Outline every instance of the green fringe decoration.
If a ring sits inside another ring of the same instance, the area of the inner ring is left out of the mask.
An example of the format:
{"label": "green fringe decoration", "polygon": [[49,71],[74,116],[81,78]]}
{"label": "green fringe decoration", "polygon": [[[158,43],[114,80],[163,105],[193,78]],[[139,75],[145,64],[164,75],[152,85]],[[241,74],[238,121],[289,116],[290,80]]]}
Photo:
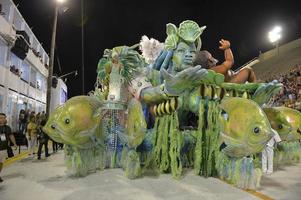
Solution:
{"label": "green fringe decoration", "polygon": [[261,157],[260,153],[256,153],[258,154],[253,155],[254,163],[254,167],[257,168],[261,168],[262,166],[261,161]]}
{"label": "green fringe decoration", "polygon": [[125,169],[126,168],[127,156],[129,150],[127,149],[129,148],[124,147],[121,154],[121,158],[120,163],[122,168]]}
{"label": "green fringe decoration", "polygon": [[[157,176],[161,173],[160,172],[155,161],[155,157],[154,150],[153,151],[147,152],[138,152],[140,158],[140,162],[142,167],[142,174],[146,174],[145,173]],[[157,128],[155,128],[150,130],[149,129],[150,133],[146,134],[146,136],[144,139],[149,141],[150,140],[153,145],[155,143],[157,134],[155,134],[155,129],[157,132]],[[157,127],[158,123],[157,121],[155,127]],[[158,120],[157,118],[156,121]]]}
{"label": "green fringe decoration", "polygon": [[184,143],[188,143],[189,145],[188,149],[186,153],[182,153],[181,156],[182,163],[183,167],[190,168],[192,168],[194,165],[194,156],[195,152],[196,136],[197,131],[191,130],[184,130],[186,131],[182,131],[181,133],[183,137],[183,141]]}
{"label": "green fringe decoration", "polygon": [[114,151],[112,157],[111,155],[111,159],[110,168],[115,168],[116,166],[116,158],[117,160],[116,155],[116,151]]}
{"label": "green fringe decoration", "polygon": [[217,174],[215,167],[215,161],[216,155],[219,151],[218,141],[220,128],[218,120],[221,111],[218,106],[219,101],[215,100],[210,101],[206,100],[201,100],[199,110],[199,118],[198,131],[196,136],[195,159],[194,166],[196,174],[201,175],[206,177],[213,176]]}
{"label": "green fringe decoration", "polygon": [[222,152],[221,152],[217,154],[216,164],[216,168],[218,173],[219,178],[226,181],[231,184],[235,185],[237,187],[244,189],[254,189],[259,188],[262,175],[262,172],[260,168],[256,168],[255,166],[255,162],[256,162],[253,158],[249,158],[245,157],[237,159],[238,158],[231,158],[226,155]]}
{"label": "green fringe decoration", "polygon": [[156,118],[154,129],[153,142],[154,149],[153,150],[153,158],[157,167],[161,173],[167,173],[171,171],[174,178],[179,178],[182,174],[181,151],[183,144],[183,137],[179,130],[179,124],[178,120],[177,111],[171,115],[165,115],[161,117]]}
{"label": "green fringe decoration", "polygon": [[172,114],[171,116],[169,132],[170,138],[170,146],[169,153],[171,161],[170,162],[171,168],[171,172],[174,178],[177,178],[181,176],[182,174],[181,152],[181,149],[183,145],[183,136],[181,132],[179,130],[179,125],[177,112],[176,114]]}
{"label": "green fringe decoration", "polygon": [[139,154],[134,150],[132,149],[127,152],[125,161],[124,162],[125,176],[129,178],[130,179],[134,179],[141,176],[142,172],[140,164]]}
{"label": "green fringe decoration", "polygon": [[283,141],[277,145],[277,148],[275,149],[275,153],[273,161],[274,161],[274,165],[276,168],[282,165],[287,165],[291,164],[298,163],[301,161],[301,146],[299,141],[290,141],[292,142],[287,141]]}
{"label": "green fringe decoration", "polygon": [[199,106],[199,115],[198,130],[196,134],[196,144],[195,149],[194,164],[194,168],[195,174],[199,175],[201,171],[202,162],[203,158],[202,160],[203,153],[202,155],[203,143],[203,133],[204,127],[205,121],[204,123],[205,108],[205,104],[204,100],[201,100]]}
{"label": "green fringe decoration", "polygon": [[117,156],[117,152],[115,151],[107,151],[105,155],[106,164],[106,168],[117,168],[121,166],[122,166],[121,161],[122,160],[118,160]]}
{"label": "green fringe decoration", "polygon": [[168,127],[167,117],[169,117],[165,115],[157,120],[156,121],[155,127],[157,127],[156,131],[155,129],[155,134],[157,134],[156,139],[154,145],[155,162],[157,166],[160,170],[160,172],[168,172],[169,166],[168,147]]}
{"label": "green fringe decoration", "polygon": [[85,176],[89,173],[94,172],[98,169],[103,170],[105,166],[105,162],[104,158],[105,152],[103,148],[101,147],[95,147],[87,149],[81,149],[67,145],[66,144],[65,151],[66,164],[67,166],[68,174],[72,176]]}

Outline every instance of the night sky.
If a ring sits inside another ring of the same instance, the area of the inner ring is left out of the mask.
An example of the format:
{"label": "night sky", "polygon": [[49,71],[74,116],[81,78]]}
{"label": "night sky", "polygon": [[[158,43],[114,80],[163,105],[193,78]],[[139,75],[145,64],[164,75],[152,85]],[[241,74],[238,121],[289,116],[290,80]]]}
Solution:
{"label": "night sky", "polygon": [[[250,0],[246,1],[190,0],[174,1],[168,0],[137,1],[131,0],[85,0],[85,14],[84,21],[85,35],[84,39],[85,45],[85,89],[86,93],[93,90],[96,77],[96,67],[99,59],[102,55],[104,49],[122,45],[132,45],[138,43],[142,35],[155,38],[162,42],[166,39],[165,25],[170,22],[178,26],[180,22],[189,19],[196,21],[201,26],[206,25],[207,29],[202,34],[203,49],[209,50],[218,60],[223,60],[223,52],[218,49],[218,41],[222,38],[230,40],[235,59],[235,68],[240,66],[258,55],[260,51],[264,52],[274,47],[268,42],[267,33],[276,25],[281,25],[283,30],[280,45],[301,37],[301,3],[297,1],[284,0],[278,1],[260,1]],[[77,69],[81,72],[81,29],[80,0],[67,0],[66,6],[70,9],[59,15],[57,34],[57,50],[56,54],[61,64],[62,70],[61,72],[55,60],[54,73],[61,75]],[[47,52],[50,52],[50,45],[54,7],[54,0],[14,0],[23,16]],[[77,77],[69,77],[67,82],[69,97],[80,95],[82,91],[82,83],[81,73]]]}

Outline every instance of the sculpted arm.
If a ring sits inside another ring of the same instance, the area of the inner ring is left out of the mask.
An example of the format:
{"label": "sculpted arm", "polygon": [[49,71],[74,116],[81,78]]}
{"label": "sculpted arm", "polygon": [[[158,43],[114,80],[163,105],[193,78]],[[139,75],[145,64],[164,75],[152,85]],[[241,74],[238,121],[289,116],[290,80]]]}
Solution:
{"label": "sculpted arm", "polygon": [[136,98],[148,104],[156,104],[168,99],[173,96],[178,96],[182,94],[186,89],[191,89],[200,85],[202,79],[207,75],[207,70],[201,68],[201,66],[194,66],[196,67],[191,67],[184,70],[174,75],[170,74],[164,69],[161,70],[164,81],[161,85],[153,87],[149,82],[143,81],[144,79],[139,77],[133,80],[131,86],[129,90]]}

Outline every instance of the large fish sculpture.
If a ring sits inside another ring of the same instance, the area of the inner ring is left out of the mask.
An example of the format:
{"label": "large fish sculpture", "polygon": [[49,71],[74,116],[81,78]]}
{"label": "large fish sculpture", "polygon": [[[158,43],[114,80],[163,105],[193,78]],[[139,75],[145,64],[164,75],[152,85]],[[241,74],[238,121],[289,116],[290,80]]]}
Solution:
{"label": "large fish sculpture", "polygon": [[236,97],[234,98],[227,98],[222,100],[220,106],[223,111],[224,112],[220,118],[221,130],[220,138],[221,142],[225,147],[221,150],[230,157],[234,157],[239,158],[257,153],[261,151],[267,143],[273,136],[273,131],[271,127],[267,117],[263,111],[258,105],[258,104],[251,100],[243,98]]}
{"label": "large fish sculpture", "polygon": [[285,141],[291,141],[300,140],[301,138],[301,113],[298,111],[290,108],[284,107],[273,107],[271,108],[263,108],[263,109],[267,116],[271,124],[272,128],[276,130],[279,134],[282,140]]}
{"label": "large fish sculpture", "polygon": [[46,124],[43,128],[43,131],[49,135],[54,141],[74,146],[83,149],[90,148],[96,145],[102,144],[104,140],[104,137],[101,130],[101,110],[102,102],[96,98],[91,96],[77,96],[68,100],[66,103],[59,107],[51,113],[48,120]]}

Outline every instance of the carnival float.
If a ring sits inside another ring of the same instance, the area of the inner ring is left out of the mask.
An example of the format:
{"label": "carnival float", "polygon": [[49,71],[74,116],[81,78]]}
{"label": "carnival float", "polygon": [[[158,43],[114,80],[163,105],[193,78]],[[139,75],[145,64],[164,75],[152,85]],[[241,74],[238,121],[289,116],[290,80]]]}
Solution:
{"label": "carnival float", "polygon": [[[53,140],[65,144],[66,163],[69,174],[75,176],[85,176],[89,173],[108,168],[122,168],[129,179],[138,178],[146,174],[170,173],[175,179],[181,179],[185,169],[192,169],[196,175],[207,177],[217,177],[233,184],[238,187],[251,189],[259,186],[262,173],[259,158],[259,154],[273,135],[272,128],[278,132],[283,140],[276,153],[275,161],[279,164],[298,162],[301,156],[300,143],[297,142],[301,137],[301,116],[299,112],[288,108],[281,107],[275,108],[266,106],[270,98],[281,90],[282,85],[275,81],[268,83],[252,83],[238,84],[225,82],[224,76],[209,69],[203,68],[199,65],[194,66],[193,61],[195,53],[201,50],[202,41],[200,36],[206,27],[201,27],[193,21],[185,20],[178,27],[173,24],[167,24],[166,29],[167,37],[164,44],[157,43],[152,39],[145,43],[141,42],[140,47],[149,46],[141,54],[135,50],[139,45],[129,46],[121,46],[105,50],[103,56],[99,61],[97,68],[97,80],[95,90],[88,96],[78,96],[71,99],[51,113],[44,130]],[[161,51],[150,49],[157,45]]]}

